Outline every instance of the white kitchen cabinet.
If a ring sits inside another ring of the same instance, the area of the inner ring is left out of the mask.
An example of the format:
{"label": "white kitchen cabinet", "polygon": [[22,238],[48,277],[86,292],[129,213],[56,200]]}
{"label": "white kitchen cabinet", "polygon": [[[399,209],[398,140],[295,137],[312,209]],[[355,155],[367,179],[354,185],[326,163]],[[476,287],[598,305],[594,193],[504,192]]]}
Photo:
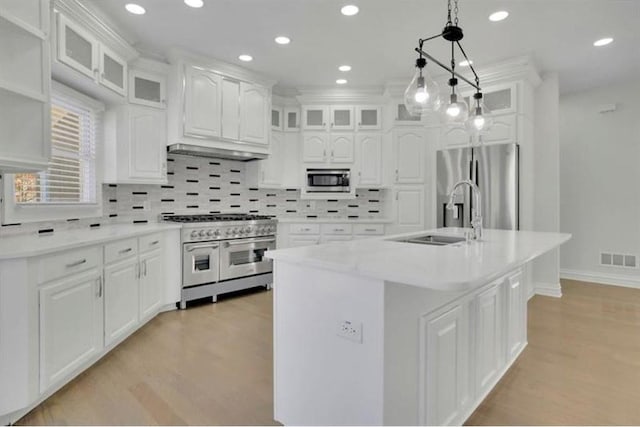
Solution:
{"label": "white kitchen cabinet", "polygon": [[425,176],[425,153],[426,137],[424,129],[415,129],[396,129],[394,135],[393,151],[394,171],[394,182],[397,184],[423,184]]}
{"label": "white kitchen cabinet", "polygon": [[20,27],[26,31],[31,33],[42,39],[46,39],[49,33],[50,13],[50,6],[48,0],[0,0],[0,17]]}
{"label": "white kitchen cabinet", "polygon": [[378,106],[358,106],[356,108],[357,130],[380,130],[382,127],[382,107]]}
{"label": "white kitchen cabinet", "polygon": [[287,247],[293,248],[298,247],[310,246],[319,244],[320,240],[320,236],[307,236],[302,235],[302,236],[289,236]]}
{"label": "white kitchen cabinet", "polygon": [[296,107],[284,107],[284,115],[283,119],[284,123],[284,131],[289,132],[300,132],[300,109]]}
{"label": "white kitchen cabinet", "polygon": [[162,109],[166,109],[166,77],[161,75],[136,69],[131,69],[129,75],[129,102],[135,104]]}
{"label": "white kitchen cabinet", "polygon": [[285,146],[284,135],[280,132],[272,132],[270,147],[270,154],[267,159],[254,162],[254,167],[259,167],[257,183],[258,187],[267,188],[280,188],[283,184],[283,178],[285,171]]}
{"label": "white kitchen cabinet", "polygon": [[127,90],[127,65],[126,61],[110,49],[101,44],[100,47],[100,61],[99,59],[100,70],[98,80],[102,85],[110,89],[123,96],[126,96]]}
{"label": "white kitchen cabinet", "polygon": [[[518,84],[515,82],[508,82],[485,87],[483,87],[483,102],[492,115],[500,115],[516,113],[518,109],[518,89],[517,91]],[[474,91],[466,91],[463,95],[465,101],[469,106],[469,111],[472,111],[472,107],[475,106],[475,101],[473,98]]]}
{"label": "white kitchen cabinet", "polygon": [[475,302],[476,307],[475,362],[475,385],[477,394],[483,396],[491,389],[500,374],[505,362],[503,324],[503,290],[502,281],[498,281],[478,295]]}
{"label": "white kitchen cabinet", "polygon": [[526,287],[523,278],[522,272],[518,271],[517,273],[507,277],[506,281],[507,293],[507,360],[511,361],[519,354],[526,344],[527,340],[527,332],[526,328],[527,314],[527,306]]}
{"label": "white kitchen cabinet", "polygon": [[330,107],[326,106],[302,106],[302,130],[327,130],[330,117]]}
{"label": "white kitchen cabinet", "polygon": [[221,77],[213,72],[197,67],[187,67],[185,71],[184,130],[185,136],[208,137],[216,138],[221,136],[221,98]]}
{"label": "white kitchen cabinet", "polygon": [[95,80],[99,71],[100,60],[99,57],[99,43],[93,34],[71,21],[64,14],[58,14],[57,40],[57,52],[58,60],[79,72]]}
{"label": "white kitchen cabinet", "polygon": [[104,123],[105,129],[105,156],[104,181],[110,183],[166,184],[167,177],[166,173],[167,115],[166,111],[155,108],[133,105],[126,105],[113,108],[105,113]]}
{"label": "white kitchen cabinet", "polygon": [[353,240],[353,236],[351,235],[322,235],[320,238],[320,244],[325,243],[340,242],[349,241]]}
{"label": "white kitchen cabinet", "polygon": [[269,145],[269,130],[270,128],[268,120],[269,112],[269,93],[266,88],[253,84],[245,82],[240,82],[240,141],[263,145]]}
{"label": "white kitchen cabinet", "polygon": [[322,132],[305,132],[303,135],[302,161],[306,163],[323,163],[327,161],[327,148],[329,144],[329,134]]}
{"label": "white kitchen cabinet", "polygon": [[452,147],[467,146],[471,145],[473,141],[473,137],[467,130],[464,125],[443,125],[441,129],[442,129],[442,133],[441,137],[443,142],[446,147]]}
{"label": "white kitchen cabinet", "polygon": [[330,128],[332,130],[354,130],[354,106],[330,106],[330,113],[331,117]]}
{"label": "white kitchen cabinet", "polygon": [[104,292],[101,273],[99,269],[92,269],[41,286],[39,290],[40,348],[40,393],[44,392],[50,387],[65,380],[102,351],[103,345],[103,298]]}
{"label": "white kitchen cabinet", "polygon": [[223,77],[221,81],[221,135],[223,139],[233,140],[236,141],[240,139],[240,83],[239,81]]}
{"label": "white kitchen cabinet", "polygon": [[162,251],[159,249],[140,254],[140,279],[139,316],[141,321],[148,319],[157,313],[162,306],[163,292],[162,281],[163,283],[163,268]]}
{"label": "white kitchen cabinet", "polygon": [[346,241],[369,238],[376,236],[381,236],[385,234],[385,224],[380,223],[328,222],[323,223],[320,219],[318,223],[299,223],[281,224],[278,235],[278,248],[285,248],[307,246],[323,243]]}
{"label": "white kitchen cabinet", "polygon": [[136,328],[139,320],[139,286],[138,282],[140,271],[137,255],[122,262],[105,267],[104,283],[105,303],[105,322],[104,327],[105,347],[123,338]]}
{"label": "white kitchen cabinet", "polygon": [[358,133],[356,136],[356,159],[358,178],[357,183],[357,187],[362,188],[374,188],[381,187],[383,183],[382,158],[382,135],[378,133]]}
{"label": "white kitchen cabinet", "polygon": [[462,410],[469,401],[471,396],[469,367],[471,350],[470,345],[469,304],[464,301],[441,313],[420,320],[421,345],[420,352],[421,365],[426,367],[420,381],[420,393],[421,401],[419,405],[421,409],[420,420],[422,425],[450,425],[456,422],[462,415]]}
{"label": "white kitchen cabinet", "polygon": [[299,134],[272,131],[270,141],[270,153],[267,159],[248,162],[246,170],[246,181],[248,186],[262,188],[300,188],[300,162],[299,155],[300,151]]}
{"label": "white kitchen cabinet", "polygon": [[481,142],[488,144],[492,144],[513,143],[517,142],[517,123],[518,119],[516,114],[508,114],[510,115],[497,116],[493,116],[493,125],[485,132],[481,133],[479,137]]}
{"label": "white kitchen cabinet", "polygon": [[420,230],[424,229],[424,222],[425,218],[424,211],[424,190],[423,186],[403,186],[395,188],[395,226],[398,232]]}
{"label": "white kitchen cabinet", "polygon": [[283,108],[275,106],[271,108],[271,129],[274,131],[284,131],[284,115]]}
{"label": "white kitchen cabinet", "polygon": [[329,162],[332,164],[352,164],[354,161],[354,133],[331,133],[330,138],[330,142],[328,154],[329,154]]}

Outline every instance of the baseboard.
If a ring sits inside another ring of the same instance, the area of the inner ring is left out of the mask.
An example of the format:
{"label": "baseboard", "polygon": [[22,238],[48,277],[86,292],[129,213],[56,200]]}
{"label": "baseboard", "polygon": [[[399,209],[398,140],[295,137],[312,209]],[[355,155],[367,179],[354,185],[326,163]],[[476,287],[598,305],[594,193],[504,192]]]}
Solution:
{"label": "baseboard", "polygon": [[557,284],[550,283],[534,282],[533,286],[535,295],[539,295],[560,298],[562,297],[561,283],[555,283]]}
{"label": "baseboard", "polygon": [[640,277],[635,277],[623,275],[609,274],[598,272],[591,272],[578,270],[560,269],[560,277],[563,279],[575,280],[600,284],[634,288],[640,289]]}

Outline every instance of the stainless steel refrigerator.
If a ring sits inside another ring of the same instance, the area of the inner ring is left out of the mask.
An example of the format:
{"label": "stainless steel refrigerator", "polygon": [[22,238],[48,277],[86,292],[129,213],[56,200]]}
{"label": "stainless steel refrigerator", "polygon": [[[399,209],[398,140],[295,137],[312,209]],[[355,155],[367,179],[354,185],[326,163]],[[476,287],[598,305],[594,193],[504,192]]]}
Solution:
{"label": "stainless steel refrigerator", "polygon": [[515,230],[519,229],[519,148],[517,144],[502,144],[442,150],[437,152],[437,227],[470,227],[472,204],[471,191],[468,185],[459,190],[455,200],[455,207],[452,211],[446,209],[450,193],[455,183],[463,179],[471,179],[478,185],[482,198],[482,207],[483,227],[491,229],[502,229]]}

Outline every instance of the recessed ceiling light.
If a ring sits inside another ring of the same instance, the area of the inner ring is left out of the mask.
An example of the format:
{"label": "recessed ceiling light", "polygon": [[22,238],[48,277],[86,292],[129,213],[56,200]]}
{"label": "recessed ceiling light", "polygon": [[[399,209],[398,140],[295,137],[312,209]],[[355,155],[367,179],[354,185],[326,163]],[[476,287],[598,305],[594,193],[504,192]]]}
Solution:
{"label": "recessed ceiling light", "polygon": [[464,67],[474,64],[472,60],[466,61],[468,60],[464,60],[459,63],[459,66]]}
{"label": "recessed ceiling light", "polygon": [[346,84],[347,82],[347,80],[345,79],[337,79],[336,82],[337,84],[342,85]]}
{"label": "recessed ceiling light", "polygon": [[342,65],[338,67],[339,71],[343,72],[347,72],[351,70],[352,68],[351,66],[347,65]]}
{"label": "recessed ceiling light", "polygon": [[359,12],[359,8],[357,6],[353,5],[347,5],[341,8],[341,13],[346,16],[351,16],[355,15]]}
{"label": "recessed ceiling light", "polygon": [[598,40],[593,43],[594,46],[599,47],[605,46],[613,42],[613,38],[607,37],[608,38],[603,38]]}
{"label": "recessed ceiling light", "polygon": [[509,15],[510,14],[506,11],[498,11],[493,13],[489,16],[489,20],[493,22],[497,22],[506,19]]}
{"label": "recessed ceiling light", "polygon": [[249,55],[245,54],[243,54],[239,56],[238,59],[245,62],[249,62],[253,60],[253,57]]}
{"label": "recessed ceiling light", "polygon": [[289,44],[291,40],[288,37],[284,36],[279,36],[275,38],[275,42],[279,44],[284,45]]}
{"label": "recessed ceiling light", "polygon": [[184,3],[188,6],[194,8],[199,8],[203,7],[204,3],[204,1],[202,0],[184,0]]}
{"label": "recessed ceiling light", "polygon": [[137,15],[142,15],[146,13],[146,12],[145,8],[137,4],[131,3],[125,5],[126,10],[131,13]]}

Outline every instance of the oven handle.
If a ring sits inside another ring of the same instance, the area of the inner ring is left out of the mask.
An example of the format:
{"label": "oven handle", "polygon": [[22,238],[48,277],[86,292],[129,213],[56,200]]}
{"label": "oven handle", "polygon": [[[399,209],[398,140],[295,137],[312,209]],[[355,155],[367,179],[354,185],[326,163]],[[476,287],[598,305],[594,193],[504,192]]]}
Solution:
{"label": "oven handle", "polygon": [[258,243],[263,243],[274,242],[276,241],[275,237],[270,239],[256,239],[248,241],[229,242],[225,242],[226,247],[241,245],[244,245]]}
{"label": "oven handle", "polygon": [[187,252],[191,252],[197,249],[214,249],[219,248],[219,245],[215,244],[217,245],[200,245],[187,247],[186,250]]}

